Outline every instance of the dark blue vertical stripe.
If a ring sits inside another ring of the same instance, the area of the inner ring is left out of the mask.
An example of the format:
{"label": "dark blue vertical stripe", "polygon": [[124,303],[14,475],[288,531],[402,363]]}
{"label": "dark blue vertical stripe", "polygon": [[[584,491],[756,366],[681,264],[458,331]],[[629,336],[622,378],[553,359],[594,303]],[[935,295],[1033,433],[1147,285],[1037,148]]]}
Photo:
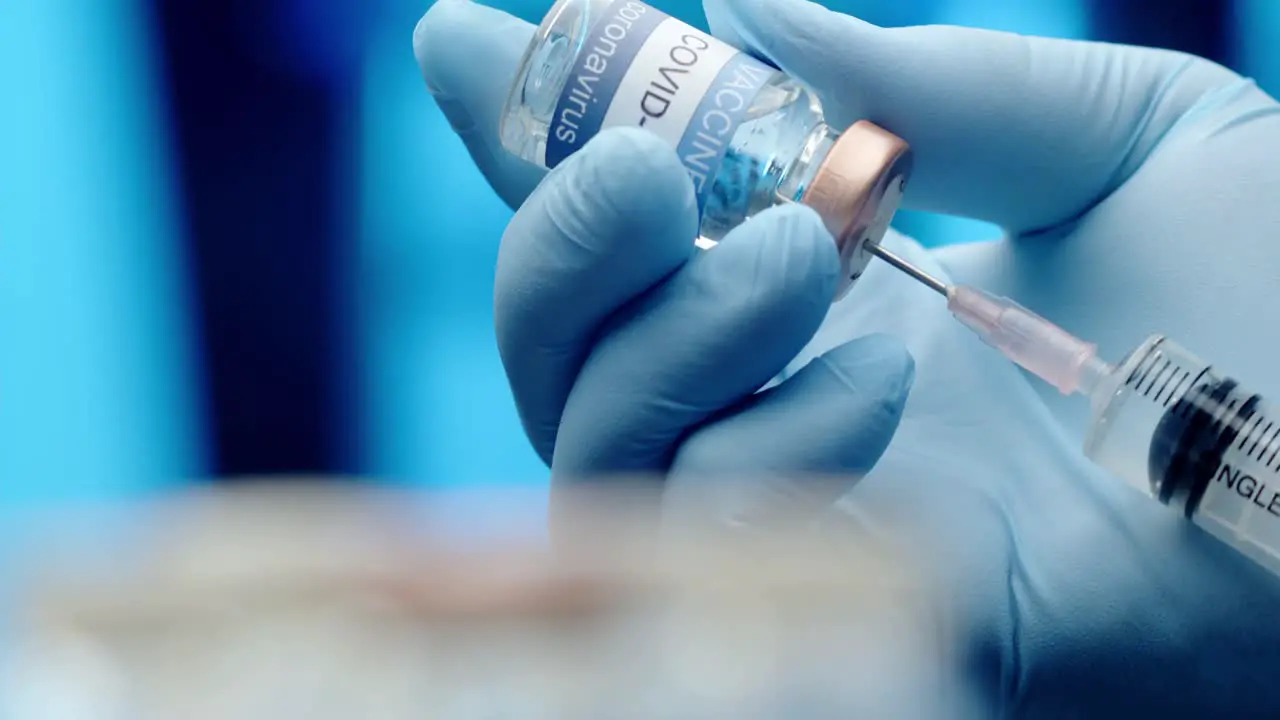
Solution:
{"label": "dark blue vertical stripe", "polygon": [[334,410],[342,405],[340,397],[343,346],[351,341],[338,325],[336,291],[349,267],[343,267],[342,239],[334,209],[344,202],[333,176],[344,144],[338,110],[340,99],[324,81],[274,65],[252,28],[266,26],[278,2],[242,3],[155,0],[163,34],[187,221],[186,225],[197,290],[216,474],[223,476],[290,473],[327,473],[339,470],[341,444]]}

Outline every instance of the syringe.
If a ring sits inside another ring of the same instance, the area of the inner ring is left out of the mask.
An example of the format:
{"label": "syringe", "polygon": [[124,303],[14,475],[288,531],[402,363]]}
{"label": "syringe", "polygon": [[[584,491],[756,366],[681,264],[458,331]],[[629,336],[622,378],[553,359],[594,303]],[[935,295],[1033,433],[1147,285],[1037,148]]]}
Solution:
{"label": "syringe", "polygon": [[1089,397],[1094,412],[1083,452],[1089,459],[1157,500],[1182,512],[1188,519],[1280,576],[1280,418],[1267,402],[1160,335],[1151,337],[1115,366],[1098,358],[1096,345],[1079,339],[1013,301],[969,286],[946,284],[882,247],[868,243],[868,251],[945,297],[951,314],[1007,358],[1068,396],[1078,394]]}

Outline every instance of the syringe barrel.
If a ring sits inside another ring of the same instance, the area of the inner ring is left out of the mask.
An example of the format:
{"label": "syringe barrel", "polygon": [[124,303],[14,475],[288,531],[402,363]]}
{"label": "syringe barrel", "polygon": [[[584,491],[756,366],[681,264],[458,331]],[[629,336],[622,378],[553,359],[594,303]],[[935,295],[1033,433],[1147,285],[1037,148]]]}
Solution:
{"label": "syringe barrel", "polygon": [[1280,575],[1280,417],[1267,402],[1164,337],[1153,337],[1131,354],[1117,370],[1108,395],[1095,400],[1096,416],[1084,451],[1094,462],[1176,510],[1226,543]]}

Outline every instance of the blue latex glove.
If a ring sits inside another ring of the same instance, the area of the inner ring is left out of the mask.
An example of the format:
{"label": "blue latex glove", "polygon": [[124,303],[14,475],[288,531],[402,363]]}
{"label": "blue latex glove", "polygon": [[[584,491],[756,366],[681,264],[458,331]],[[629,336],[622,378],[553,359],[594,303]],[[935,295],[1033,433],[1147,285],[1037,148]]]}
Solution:
{"label": "blue latex glove", "polygon": [[[878,534],[909,542],[937,568],[964,639],[961,670],[996,716],[1088,716],[1138,711],[1145,716],[1276,715],[1280,708],[1280,626],[1271,621],[1280,605],[1280,583],[1174,514],[1094,468],[1079,452],[1086,411],[1025,377],[957,326],[936,296],[884,265],[874,264],[853,292],[821,320],[835,265],[824,233],[805,209],[773,210],[736,231],[720,250],[692,259],[687,244],[694,231],[691,191],[671,153],[643,134],[607,132],[530,194],[543,175],[504,154],[495,136],[500,106],[532,28],[494,10],[443,0],[420,25],[414,42],[428,84],[492,184],[519,212],[503,242],[496,293],[499,342],[528,432],[560,483],[600,472],[667,472],[666,511],[721,522],[757,522],[840,495],[829,523],[855,537]],[[918,157],[908,205],[994,221],[1009,230],[1010,239],[931,252],[894,233],[886,244],[934,273],[1008,295],[1099,345],[1114,360],[1157,329],[1221,365],[1265,395],[1280,397],[1279,340],[1257,316],[1280,279],[1280,106],[1223,67],[1175,53],[942,27],[883,30],[801,0],[707,0],[715,34],[773,62],[818,90],[836,127],[867,117],[912,142]],[[852,488],[786,483],[788,471],[844,472],[863,479]],[[748,393],[785,364],[786,383],[758,398]],[[890,333],[909,348],[918,377],[904,410],[900,403],[913,372],[900,346],[880,333]],[[898,432],[880,454],[899,414]]]}

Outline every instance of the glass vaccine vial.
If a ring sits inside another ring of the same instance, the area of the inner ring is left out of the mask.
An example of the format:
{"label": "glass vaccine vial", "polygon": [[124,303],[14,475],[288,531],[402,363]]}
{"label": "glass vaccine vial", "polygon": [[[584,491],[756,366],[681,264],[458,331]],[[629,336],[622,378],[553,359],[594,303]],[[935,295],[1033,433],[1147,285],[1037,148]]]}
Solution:
{"label": "glass vaccine vial", "polygon": [[911,171],[912,157],[907,142],[865,120],[840,133],[826,124],[818,97],[783,72],[638,0],[558,0],[541,24],[525,54],[504,111],[500,133],[505,148],[521,158],[551,170],[605,129],[622,126],[641,127],[658,135],[675,149],[695,185],[701,221],[698,246],[709,249],[743,221],[774,205],[800,202],[815,208],[836,240],[843,269],[839,298],[845,295],[864,271],[897,210]]}

